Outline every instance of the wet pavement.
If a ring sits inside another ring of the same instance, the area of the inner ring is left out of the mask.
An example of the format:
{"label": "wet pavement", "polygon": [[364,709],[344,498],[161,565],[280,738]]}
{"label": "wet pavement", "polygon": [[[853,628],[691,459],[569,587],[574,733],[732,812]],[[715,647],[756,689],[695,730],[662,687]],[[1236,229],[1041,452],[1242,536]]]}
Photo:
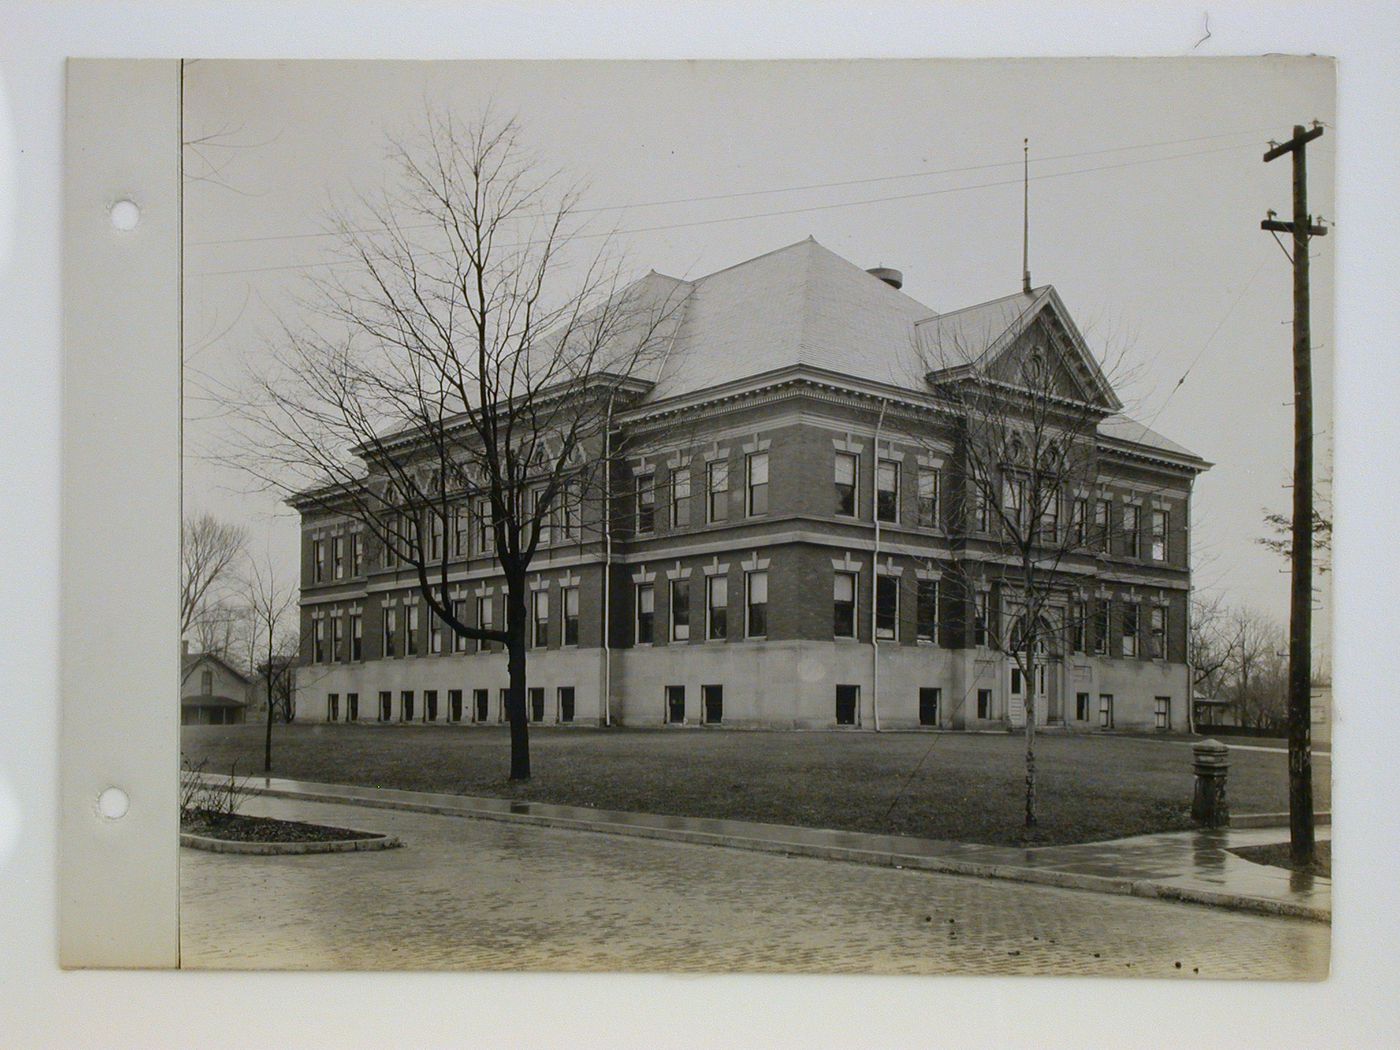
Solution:
{"label": "wet pavement", "polygon": [[[970,875],[1153,898],[1158,897],[1324,921],[1330,919],[1331,880],[1249,862],[1228,852],[1233,848],[1287,841],[1286,827],[1162,833],[1113,841],[1027,849],[727,820],[601,810],[544,803],[254,777],[249,787],[274,796],[330,802],[352,802],[367,806],[633,836]],[[1317,828],[1320,840],[1330,839],[1330,828]]]}
{"label": "wet pavement", "polygon": [[1328,971],[1330,928],[1324,923],[1054,887],[744,850],[364,806],[261,797],[248,801],[247,812],[397,835],[405,848],[373,853],[262,857],[181,850],[181,951],[186,968],[353,969],[456,969],[549,971],[740,972],[1138,976],[1185,979],[1323,979]]}

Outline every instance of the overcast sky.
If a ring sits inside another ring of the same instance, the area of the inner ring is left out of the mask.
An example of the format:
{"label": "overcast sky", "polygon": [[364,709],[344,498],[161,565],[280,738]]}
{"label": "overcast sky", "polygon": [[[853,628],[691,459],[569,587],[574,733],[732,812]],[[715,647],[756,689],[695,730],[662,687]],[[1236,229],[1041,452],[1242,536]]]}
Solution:
{"label": "overcast sky", "polygon": [[[1092,344],[1126,352],[1136,375],[1118,391],[1131,414],[1216,464],[1197,483],[1193,518],[1196,585],[1286,622],[1288,582],[1283,563],[1256,543],[1265,509],[1288,510],[1291,466],[1291,273],[1285,254],[1258,225],[1268,209],[1291,212],[1289,161],[1261,162],[1267,140],[1286,137],[1294,123],[1324,120],[1328,133],[1308,149],[1311,211],[1333,219],[1333,69],[1327,60],[1274,59],[943,61],[793,63],[295,63],[199,61],[185,67],[185,155],[186,509],[247,523],[257,548],[294,567],[297,531],[293,514],[212,460],[227,437],[224,392],[282,319],[297,320],[294,298],[331,253],[332,239],[318,235],[328,205],[384,185],[386,136],[412,134],[429,104],[473,118],[485,103],[515,117],[540,160],[588,184],[583,206],[600,208],[598,227],[621,229],[619,243],[636,269],[693,278],[809,236],[860,265],[902,269],[907,293],[941,313],[1007,294],[1021,284],[1021,139],[1031,139],[1030,265],[1034,284],[1053,283]],[[1330,451],[1333,235],[1313,242],[1313,332],[1321,476]]]}

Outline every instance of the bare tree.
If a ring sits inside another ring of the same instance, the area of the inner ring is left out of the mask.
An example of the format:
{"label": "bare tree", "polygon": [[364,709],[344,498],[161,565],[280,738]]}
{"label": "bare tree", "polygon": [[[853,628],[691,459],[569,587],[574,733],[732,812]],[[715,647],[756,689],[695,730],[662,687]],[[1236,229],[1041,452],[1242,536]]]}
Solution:
{"label": "bare tree", "polygon": [[263,677],[267,704],[264,761],[264,772],[272,771],[272,729],[279,709],[278,666],[282,666],[284,675],[290,673],[290,657],[298,650],[299,634],[296,618],[298,590],[295,582],[280,578],[269,556],[261,564],[250,558],[243,584],[243,599],[249,626],[249,650],[254,656],[251,662],[255,669],[260,662],[268,669]]}
{"label": "bare tree", "polygon": [[1269,617],[1250,609],[1234,609],[1229,616],[1232,647],[1227,666],[1228,672],[1227,688],[1241,726],[1258,729],[1279,729],[1286,725],[1287,708],[1286,689],[1286,643],[1284,629]]}
{"label": "bare tree", "polygon": [[[606,490],[606,471],[616,452],[612,416],[646,390],[664,351],[682,283],[653,273],[628,285],[607,248],[587,252],[579,245],[575,193],[539,169],[523,148],[516,123],[485,117],[468,128],[430,113],[420,142],[394,145],[391,156],[398,183],[380,199],[362,202],[372,220],[339,221],[348,267],[315,287],[313,327],[288,328],[258,374],[245,467],[289,496],[296,507],[358,522],[391,564],[410,575],[431,616],[459,637],[505,646],[508,653],[512,780],[530,776],[526,699],[527,571],[550,527],[578,530],[578,505]],[[460,555],[447,540],[467,523],[488,539],[507,584],[505,626],[470,623],[450,595],[449,566]]]}
{"label": "bare tree", "polygon": [[186,518],[183,523],[181,558],[182,562],[181,631],[183,637],[200,619],[215,620],[222,588],[231,581],[235,563],[243,552],[246,542],[246,531],[243,527],[222,522],[208,512]]}
{"label": "bare tree", "polygon": [[[1190,624],[1188,658],[1190,673],[1192,708],[1197,696],[1217,698],[1222,695],[1230,663],[1238,643],[1238,623],[1219,595],[1208,599],[1193,590],[1189,603]],[[1194,729],[1194,711],[1192,721]]]}
{"label": "bare tree", "polygon": [[[1068,558],[1109,549],[1111,525],[1090,520],[1088,498],[1099,478],[1097,434],[1099,423],[1122,408],[1104,369],[1060,307],[1049,319],[1039,310],[1055,293],[1046,288],[1014,302],[996,321],[964,324],[954,314],[925,325],[918,346],[918,361],[945,412],[921,436],[929,447],[952,455],[945,470],[959,533],[978,539],[967,546],[986,547],[988,558],[954,558],[951,572],[986,644],[1010,659],[1024,698],[1025,774],[1024,824],[1029,829],[1037,825],[1036,687],[1050,658],[1063,652],[1068,633],[1086,629],[1091,611],[1061,570]],[[1001,608],[994,609],[982,588],[998,584]]]}

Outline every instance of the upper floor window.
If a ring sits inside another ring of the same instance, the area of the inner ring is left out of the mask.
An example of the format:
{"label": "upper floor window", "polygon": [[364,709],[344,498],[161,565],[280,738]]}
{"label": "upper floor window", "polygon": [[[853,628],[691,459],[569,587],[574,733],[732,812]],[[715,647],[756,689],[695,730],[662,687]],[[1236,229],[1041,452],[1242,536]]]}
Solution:
{"label": "upper floor window", "polygon": [[444,651],[444,633],[445,625],[434,611],[430,616],[429,652],[435,655],[440,654]]}
{"label": "upper floor window", "polygon": [[971,479],[966,483],[972,486],[973,512],[973,519],[975,531],[983,533],[989,532],[991,527],[991,506],[986,487],[975,479]]}
{"label": "upper floor window", "polygon": [[1070,650],[1074,653],[1082,653],[1086,651],[1087,628],[1085,606],[1083,602],[1073,602],[1069,607],[1068,613],[1069,617],[1068,631],[1070,643]]}
{"label": "upper floor window", "polygon": [[350,576],[358,576],[362,573],[364,564],[364,534],[357,531],[351,535],[350,556]]}
{"label": "upper floor window", "polygon": [[1088,500],[1081,497],[1075,497],[1071,503],[1069,529],[1071,543],[1076,546],[1084,546],[1088,543],[1087,530]]}
{"label": "upper floor window", "polygon": [[877,516],[880,521],[895,523],[899,521],[899,486],[900,464],[895,460],[880,460],[877,465]]}
{"label": "upper floor window", "polygon": [[350,660],[359,661],[363,659],[363,618],[361,614],[353,613],[349,616],[350,630]]}
{"label": "upper floor window", "polygon": [[686,528],[690,523],[690,498],[691,478],[689,469],[676,469],[671,472],[670,479],[671,492],[670,505],[670,528],[675,529]]}
{"label": "upper floor window", "polygon": [[1168,538],[1169,516],[1167,510],[1153,510],[1151,517],[1151,559],[1165,562],[1168,558]]}
{"label": "upper floor window", "polygon": [[856,634],[856,589],[857,573],[839,571],[834,574],[833,597],[833,633],[836,638],[854,638]]}
{"label": "upper floor window", "polygon": [[549,546],[552,542],[550,522],[551,513],[545,501],[546,487],[540,486],[529,490],[529,514],[538,538],[538,546]]}
{"label": "upper floor window", "polygon": [[637,584],[636,593],[636,644],[652,644],[654,640],[654,585],[647,583]]}
{"label": "upper floor window", "polygon": [[1111,553],[1111,501],[1107,499],[1100,499],[1095,502],[1094,515],[1094,535],[1100,549],[1106,553]]}
{"label": "upper floor window", "polygon": [[318,583],[322,582],[324,578],[324,569],[325,545],[322,539],[313,539],[311,545],[311,553],[313,582]]}
{"label": "upper floor window", "polygon": [[1123,657],[1136,657],[1138,653],[1139,615],[1139,606],[1134,603],[1124,603],[1122,614],[1122,643],[1121,652]]}
{"label": "upper floor window", "polygon": [[939,587],[937,579],[920,579],[917,583],[917,637],[919,641],[935,642],[937,638]]}
{"label": "upper floor window", "polygon": [[444,523],[440,515],[435,512],[429,511],[429,545],[428,558],[432,561],[439,561],[444,556]]}
{"label": "upper floor window", "polygon": [[418,636],[419,630],[419,608],[417,603],[406,605],[405,612],[405,643],[404,647],[405,655],[411,656],[418,654],[419,642]]}
{"label": "upper floor window", "polygon": [[1163,606],[1154,606],[1150,611],[1150,629],[1151,649],[1150,656],[1155,659],[1165,659],[1167,655],[1166,640],[1167,608]]}
{"label": "upper floor window", "polygon": [[383,654],[385,658],[391,658],[397,655],[397,609],[393,607],[385,607],[383,614],[382,630]]}
{"label": "upper floor window", "polygon": [[689,639],[690,615],[690,584],[688,579],[678,579],[670,581],[670,611],[671,619],[670,640],[675,641],[685,641]]}
{"label": "upper floor window", "polygon": [[899,608],[899,576],[879,573],[876,578],[876,637],[880,639],[895,639],[897,635]]}
{"label": "upper floor window", "polygon": [[201,672],[201,694],[206,695],[211,695],[213,691],[213,673],[209,670],[205,670]]}
{"label": "upper floor window", "polygon": [[571,480],[564,483],[560,492],[557,518],[559,525],[560,540],[567,541],[575,539],[579,536],[580,520],[580,499],[577,482]]}
{"label": "upper floor window", "polygon": [[536,648],[546,648],[548,644],[549,622],[549,595],[547,589],[540,589],[532,592],[532,646]]}
{"label": "upper floor window", "polygon": [[857,516],[857,487],[859,468],[859,460],[857,455],[844,452],[836,452],[835,459],[834,480],[836,500],[836,515]]}
{"label": "upper floor window", "polygon": [[655,529],[655,503],[654,474],[649,473],[636,476],[636,533],[649,533]]}
{"label": "upper floor window", "polygon": [[578,642],[579,620],[579,589],[575,587],[564,587],[561,591],[561,599],[563,607],[563,646],[576,646]]}
{"label": "upper floor window", "polygon": [[974,598],[973,644],[978,647],[986,647],[989,642],[990,608],[990,593],[985,591],[978,591]]}
{"label": "upper floor window", "polygon": [[918,477],[918,525],[925,527],[936,527],[939,523],[939,505],[941,482],[940,470],[932,467],[920,467]]}
{"label": "upper floor window", "polygon": [[452,509],[453,554],[457,557],[465,557],[469,556],[470,538],[470,515],[466,506],[458,505]]}
{"label": "upper floor window", "polygon": [[1044,493],[1043,505],[1037,524],[1040,541],[1051,545],[1059,541],[1059,514],[1060,494],[1054,490]]}
{"label": "upper floor window", "polygon": [[728,461],[720,459],[712,461],[707,465],[708,481],[708,521],[713,522],[727,521],[729,492]]}
{"label": "upper floor window", "polygon": [[[454,599],[451,604],[452,617],[460,624],[464,626],[467,624],[466,612],[467,604],[464,599]],[[462,652],[466,651],[468,639],[464,635],[454,632],[452,648],[454,652]]]}
{"label": "upper floor window", "polygon": [[327,662],[326,639],[326,621],[323,617],[315,621],[313,631],[313,662],[318,663]]}
{"label": "upper floor window", "polygon": [[1108,641],[1110,622],[1110,602],[1106,599],[1099,599],[1094,602],[1093,631],[1094,654],[1099,655],[1106,655],[1108,651]]}
{"label": "upper floor window", "polygon": [[342,660],[344,656],[344,619],[337,614],[332,620],[330,661],[335,662]]}
{"label": "upper floor window", "polygon": [[477,553],[482,554],[494,553],[495,547],[495,538],[491,504],[489,499],[478,500],[476,511],[477,533]]}
{"label": "upper floor window", "polygon": [[1026,488],[1024,479],[1008,476],[1003,478],[1002,490],[1003,502],[1003,517],[1008,524],[1018,528],[1024,525],[1026,516]]}
{"label": "upper floor window", "polygon": [[334,579],[342,579],[345,573],[344,554],[344,537],[340,535],[332,536],[331,546],[332,575]]}
{"label": "upper floor window", "polygon": [[746,456],[747,488],[746,500],[748,516],[766,514],[768,509],[769,461],[768,452],[758,452]]}
{"label": "upper floor window", "polygon": [[1129,557],[1136,558],[1141,556],[1140,515],[1140,508],[1132,504],[1128,504],[1123,507],[1122,528],[1124,539],[1124,553]]}
{"label": "upper floor window", "polygon": [[[493,630],[493,618],[494,606],[493,599],[488,595],[476,597],[476,623],[479,629],[487,631]],[[478,639],[477,647],[479,651],[489,651],[491,644],[490,640],[484,639]]]}
{"label": "upper floor window", "polygon": [[746,637],[767,637],[768,573],[762,570],[746,573]]}
{"label": "upper floor window", "polygon": [[727,639],[728,583],[727,577],[723,575],[713,575],[706,578],[707,602],[707,638],[713,640]]}

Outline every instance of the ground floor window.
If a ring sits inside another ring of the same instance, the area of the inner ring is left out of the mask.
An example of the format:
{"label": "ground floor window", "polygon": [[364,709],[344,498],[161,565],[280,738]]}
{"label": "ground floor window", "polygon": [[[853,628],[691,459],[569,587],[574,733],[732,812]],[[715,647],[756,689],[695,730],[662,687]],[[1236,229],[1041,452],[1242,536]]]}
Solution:
{"label": "ground floor window", "polygon": [[707,724],[718,724],[722,722],[723,714],[723,685],[713,684],[715,685],[702,685],[702,719]]}
{"label": "ground floor window", "polygon": [[412,721],[414,717],[414,692],[411,690],[403,690],[401,693],[401,721]]}
{"label": "ground floor window", "polygon": [[388,722],[391,718],[391,692],[382,690],[379,694],[379,707],[378,720],[381,722]]}
{"label": "ground floor window", "polygon": [[329,693],[327,699],[327,721],[337,721],[339,718],[339,696],[335,693]]}
{"label": "ground floor window", "polygon": [[665,721],[670,724],[683,724],[685,720],[685,685],[669,685],[665,687],[666,701],[666,708]]}
{"label": "ground floor window", "polygon": [[346,693],[346,721],[358,721],[358,693]]}
{"label": "ground floor window", "polygon": [[839,684],[835,688],[835,708],[836,724],[852,726],[856,725],[856,713],[859,695],[859,685]]}
{"label": "ground floor window", "polygon": [[1100,694],[1100,724],[1101,728],[1113,728],[1113,696],[1110,694]]}
{"label": "ground floor window", "polygon": [[1171,724],[1170,697],[1157,696],[1155,700],[1155,727],[1159,730],[1170,730]]}
{"label": "ground floor window", "polygon": [[923,726],[937,726],[938,722],[941,697],[941,688],[933,687],[920,687],[919,692],[919,724]]}
{"label": "ground floor window", "polygon": [[558,687],[557,691],[558,711],[558,720],[562,723],[573,723],[575,716],[575,687]]}
{"label": "ground floor window", "polygon": [[1090,716],[1090,694],[1085,692],[1080,692],[1076,694],[1076,720],[1083,722],[1089,721]]}
{"label": "ground floor window", "polygon": [[977,719],[991,719],[992,697],[992,690],[988,689],[978,689],[977,694]]}
{"label": "ground floor window", "polygon": [[448,691],[448,717],[449,721],[455,723],[461,721],[463,712],[463,701],[462,690],[458,689],[453,689]]}
{"label": "ground floor window", "polygon": [[508,720],[508,711],[510,692],[509,687],[499,689],[499,704],[498,721],[505,722]]}
{"label": "ground floor window", "polygon": [[488,721],[489,695],[489,690],[482,688],[473,690],[473,721],[480,723]]}
{"label": "ground floor window", "polygon": [[532,687],[528,690],[529,708],[529,719],[533,722],[540,722],[544,720],[545,700],[545,690],[540,687]]}
{"label": "ground floor window", "polygon": [[427,690],[424,695],[425,701],[424,716],[424,720],[429,722],[436,721],[438,716],[438,692],[435,690]]}

